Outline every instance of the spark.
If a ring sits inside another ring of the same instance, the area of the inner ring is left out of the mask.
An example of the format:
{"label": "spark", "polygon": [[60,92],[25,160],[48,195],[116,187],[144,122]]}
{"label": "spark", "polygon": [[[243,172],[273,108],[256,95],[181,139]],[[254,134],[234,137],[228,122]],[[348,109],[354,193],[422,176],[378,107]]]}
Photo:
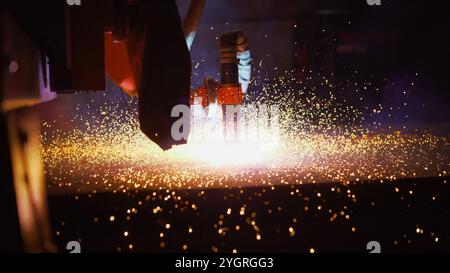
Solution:
{"label": "spark", "polygon": [[[162,189],[224,188],[254,186],[268,186],[275,190],[275,185],[289,185],[326,182],[347,183],[351,181],[393,181],[400,178],[438,176],[448,175],[449,162],[448,153],[450,145],[448,138],[434,135],[429,132],[377,131],[362,126],[362,112],[351,106],[340,104],[332,92],[325,98],[293,88],[293,80],[288,76],[282,76],[274,83],[263,83],[261,93],[257,96],[250,94],[245,106],[257,108],[264,104],[269,108],[280,109],[276,122],[259,117],[247,127],[247,138],[230,141],[219,134],[224,131],[220,124],[221,115],[217,116],[212,124],[217,127],[208,135],[194,130],[186,145],[175,146],[171,150],[164,152],[141,132],[135,114],[116,103],[108,102],[103,106],[84,112],[80,109],[70,123],[80,124],[71,130],[63,130],[56,126],[56,121],[43,122],[42,148],[50,192],[61,192],[94,193],[106,191],[124,193],[138,189]],[[153,213],[161,213],[161,208],[154,208]],[[244,206],[238,214],[245,215]],[[177,197],[166,195],[165,200]],[[378,111],[389,108],[380,106]],[[192,203],[193,210],[198,208]],[[324,193],[318,193],[319,198]]]}
{"label": "spark", "polygon": [[[395,180],[400,177],[438,176],[448,169],[448,158],[438,150],[448,149],[449,143],[447,139],[429,134],[415,135],[368,134],[357,136],[332,136],[320,134],[299,135],[295,138],[288,139],[277,148],[264,151],[259,147],[240,144],[218,145],[213,143],[188,145],[173,148],[170,152],[163,152],[142,135],[137,126],[129,129],[130,124],[110,132],[97,132],[99,135],[71,135],[66,138],[57,138],[44,148],[44,157],[52,188],[71,188],[105,190],[129,190],[133,188],[187,188],[229,186],[263,185],[268,182],[278,184],[282,181],[290,183],[302,183],[326,181],[344,182],[350,180]],[[417,167],[426,164],[431,166],[425,168]]]}

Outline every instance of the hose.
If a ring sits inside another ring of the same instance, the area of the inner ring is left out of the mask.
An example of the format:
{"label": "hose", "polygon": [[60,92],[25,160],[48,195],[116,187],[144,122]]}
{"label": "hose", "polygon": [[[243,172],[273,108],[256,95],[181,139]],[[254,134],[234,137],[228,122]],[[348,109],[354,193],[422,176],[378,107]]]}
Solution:
{"label": "hose", "polygon": [[241,84],[242,92],[246,93],[249,85],[251,74],[251,57],[247,39],[242,31],[232,31],[222,35],[220,41],[220,52],[221,74],[221,85],[236,85]]}

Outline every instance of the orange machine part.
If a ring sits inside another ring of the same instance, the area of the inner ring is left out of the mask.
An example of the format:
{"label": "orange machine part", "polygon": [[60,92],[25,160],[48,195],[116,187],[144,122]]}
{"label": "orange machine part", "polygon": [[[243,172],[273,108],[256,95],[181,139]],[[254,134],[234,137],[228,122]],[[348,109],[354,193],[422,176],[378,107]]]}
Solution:
{"label": "orange machine part", "polygon": [[[242,90],[240,85],[236,86],[219,86],[217,89],[217,100],[218,104],[223,105],[235,105],[242,104],[243,100],[243,95]],[[201,105],[204,107],[208,106],[209,100],[209,96],[207,87],[202,86],[196,89],[192,89],[190,93],[190,105]]]}
{"label": "orange machine part", "polygon": [[229,105],[235,105],[242,104],[243,100],[243,95],[242,90],[240,85],[236,86],[220,86],[217,90],[217,96],[218,104]]}
{"label": "orange machine part", "polygon": [[[200,87],[197,89],[192,89],[190,93],[190,105],[200,105],[200,104],[204,107],[206,107],[208,104],[208,91],[206,87]],[[197,101],[200,100],[202,101]]]}
{"label": "orange machine part", "polygon": [[114,42],[112,36],[112,32],[106,32],[104,36],[105,44],[105,62],[106,72],[116,84],[120,86],[123,90],[131,96],[137,95],[136,85],[133,77],[128,54],[126,48],[125,44],[122,42]]}

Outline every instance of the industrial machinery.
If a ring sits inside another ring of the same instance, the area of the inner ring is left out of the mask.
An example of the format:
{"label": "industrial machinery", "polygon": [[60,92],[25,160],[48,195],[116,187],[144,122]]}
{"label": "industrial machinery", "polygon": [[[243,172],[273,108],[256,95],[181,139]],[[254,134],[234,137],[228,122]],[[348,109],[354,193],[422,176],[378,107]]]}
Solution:
{"label": "industrial machinery", "polygon": [[182,25],[175,1],[109,0],[45,0],[41,1],[3,1],[0,5],[0,58],[1,64],[0,89],[1,172],[4,179],[0,185],[1,210],[4,215],[1,227],[3,236],[0,250],[7,251],[21,250],[35,252],[55,250],[51,240],[46,197],[46,188],[40,151],[40,120],[33,106],[56,98],[57,94],[74,93],[82,91],[100,91],[106,89],[105,73],[126,92],[139,97],[139,121],[141,130],[163,149],[169,149],[172,145],[183,143],[184,139],[176,142],[170,135],[171,125],[176,120],[169,115],[176,104],[189,104],[189,91],[191,75],[191,63],[189,52],[205,1],[193,0]]}
{"label": "industrial machinery", "polygon": [[199,105],[206,107],[212,103],[216,103],[220,105],[238,105],[242,104],[244,96],[247,90],[250,80],[251,71],[250,56],[250,52],[247,39],[241,31],[234,31],[222,35],[220,41],[220,83],[208,77],[203,80],[203,85],[195,89],[191,90],[190,101],[190,105]]}
{"label": "industrial machinery", "polygon": [[68,94],[86,91],[106,91],[105,75],[109,76],[125,93],[138,97],[139,122],[142,132],[164,150],[187,140],[174,140],[171,135],[171,126],[177,118],[171,117],[171,110],[176,105],[200,104],[205,106],[213,102],[222,105],[238,105],[242,103],[250,80],[250,54],[246,37],[239,30],[224,34],[220,41],[221,83],[209,78],[205,79],[203,86],[189,93],[191,77],[191,63],[189,51],[196,33],[205,0],[193,0],[182,24],[175,1],[107,0],[56,1],[47,0],[42,1],[13,1],[1,4],[0,17],[0,48],[2,73],[0,79],[1,125],[1,150],[6,152],[2,153],[1,170],[5,178],[1,185],[1,207],[7,216],[2,226],[3,234],[8,234],[0,250],[20,250],[33,252],[54,251],[50,229],[46,195],[46,187],[40,148],[40,119],[34,106],[57,98],[59,94]]}
{"label": "industrial machinery", "polygon": [[[170,138],[170,127],[175,120],[169,115],[174,105],[188,103],[191,74],[191,62],[188,48],[192,43],[205,0],[193,0],[183,25],[180,19],[175,1],[149,1],[107,0],[75,1],[48,1],[36,2],[14,1],[2,5],[2,17],[9,18],[4,27],[8,32],[12,21],[26,35],[37,52],[36,60],[40,62],[38,67],[42,72],[43,76],[42,80],[43,86],[53,93],[73,93],[83,91],[100,91],[106,89],[105,73],[127,93],[139,96],[139,123],[143,132],[163,149],[167,149],[176,144],[182,144]],[[23,63],[29,63],[23,54],[5,52],[5,60],[12,70],[17,66],[23,67]],[[3,101],[3,105],[17,104],[17,94],[13,102],[8,94]],[[6,88],[5,92],[12,93],[13,88]],[[5,40],[6,48],[12,43]],[[42,101],[37,95],[35,102]],[[31,71],[27,71],[26,75],[32,75]],[[20,68],[18,73],[25,72]],[[20,55],[21,63],[17,60]]]}

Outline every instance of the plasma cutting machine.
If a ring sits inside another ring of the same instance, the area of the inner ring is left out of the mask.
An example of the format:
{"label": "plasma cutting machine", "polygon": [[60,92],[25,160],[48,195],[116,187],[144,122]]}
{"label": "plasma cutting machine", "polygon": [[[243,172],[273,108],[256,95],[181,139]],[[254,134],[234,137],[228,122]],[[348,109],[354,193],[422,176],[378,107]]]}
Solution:
{"label": "plasma cutting machine", "polygon": [[175,1],[113,0],[60,0],[20,1],[3,1],[0,5],[0,59],[1,63],[0,86],[1,172],[5,179],[0,185],[0,207],[5,218],[0,228],[7,238],[1,238],[0,251],[53,251],[47,208],[46,193],[40,149],[40,122],[34,105],[54,99],[58,94],[106,90],[105,73],[130,95],[137,95],[139,102],[139,121],[141,130],[164,150],[175,144],[180,144],[185,141],[175,141],[171,136],[171,125],[176,120],[170,116],[173,106],[180,104],[188,105],[191,75],[191,62],[188,48],[193,41],[205,0],[192,0],[189,10],[182,24]]}
{"label": "plasma cutting machine", "polygon": [[0,185],[1,201],[5,203],[0,206],[10,216],[1,228],[6,230],[0,234],[16,234],[4,239],[0,250],[53,251],[47,208],[46,193],[40,149],[40,121],[34,106],[54,99],[60,94],[75,93],[85,91],[101,91],[106,89],[105,73],[129,95],[138,96],[139,123],[141,131],[163,149],[168,149],[177,144],[183,144],[185,140],[174,140],[171,135],[171,128],[176,119],[170,116],[174,105],[194,103],[194,99],[205,105],[213,101],[222,105],[241,104],[250,79],[250,54],[247,41],[242,32],[236,31],[224,34],[220,41],[221,83],[206,78],[204,86],[190,92],[191,66],[189,51],[196,33],[205,0],[192,0],[185,19],[181,22],[175,1],[113,0],[58,0],[42,0],[38,1],[18,1],[2,2],[0,12],[0,48],[2,73],[0,79],[1,127],[1,151],[8,151],[1,156],[1,169],[6,181]]}
{"label": "plasma cutting machine", "polygon": [[[4,88],[2,106],[4,111],[24,105],[31,105],[53,98],[54,94],[73,93],[83,91],[101,91],[106,89],[105,73],[129,95],[137,95],[139,102],[139,121],[141,129],[150,139],[164,149],[168,149],[175,144],[183,144],[170,138],[170,127],[175,120],[170,115],[173,107],[178,104],[188,104],[191,75],[191,62],[188,48],[192,44],[205,0],[193,0],[183,24],[180,19],[175,1],[109,0],[69,1],[62,0],[58,1],[45,0],[43,1],[16,1],[2,5],[2,19],[4,31],[4,67],[11,67],[10,72],[6,74],[5,83],[10,85],[16,79],[20,77],[22,82],[27,77],[31,79],[41,71],[41,78],[36,80],[36,85],[41,84],[43,88],[36,88],[35,94],[30,95],[25,87],[23,93],[17,94],[16,88]],[[31,57],[27,48],[12,46],[19,41],[17,31],[29,43],[29,47],[34,49]],[[39,93],[44,90],[51,95],[43,96]],[[12,25],[16,26],[17,32],[12,32]]]}
{"label": "plasma cutting machine", "polygon": [[249,85],[251,73],[250,52],[247,40],[242,31],[232,31],[221,36],[220,43],[220,83],[209,77],[204,78],[203,85],[195,89],[191,90],[190,101],[190,105],[199,105],[206,107],[212,103],[216,103],[220,105],[239,105],[243,103],[243,99]]}

